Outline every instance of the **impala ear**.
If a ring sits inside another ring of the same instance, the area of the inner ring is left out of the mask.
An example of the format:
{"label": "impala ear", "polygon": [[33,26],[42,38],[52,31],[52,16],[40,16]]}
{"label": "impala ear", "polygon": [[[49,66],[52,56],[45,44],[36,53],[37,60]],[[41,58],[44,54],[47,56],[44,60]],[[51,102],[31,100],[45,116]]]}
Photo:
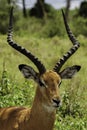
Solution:
{"label": "impala ear", "polygon": [[37,81],[38,75],[37,77],[38,74],[33,68],[29,66],[24,64],[21,64],[18,66],[20,71],[21,71],[25,78],[29,79],[33,79],[33,80]]}
{"label": "impala ear", "polygon": [[68,67],[61,72],[59,73],[62,79],[70,79],[80,70],[81,66],[75,65],[71,67]]}

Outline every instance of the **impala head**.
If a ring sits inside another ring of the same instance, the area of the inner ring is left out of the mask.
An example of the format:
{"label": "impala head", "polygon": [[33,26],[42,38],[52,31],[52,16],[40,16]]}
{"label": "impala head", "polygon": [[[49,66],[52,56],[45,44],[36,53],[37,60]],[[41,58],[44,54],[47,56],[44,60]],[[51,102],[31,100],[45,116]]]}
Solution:
{"label": "impala head", "polygon": [[68,67],[61,71],[61,69],[64,64],[76,51],[80,46],[78,42],[75,38],[70,29],[68,24],[67,23],[65,16],[63,11],[62,11],[64,22],[66,29],[68,35],[70,39],[73,44],[72,48],[69,49],[66,54],[65,53],[61,59],[57,62],[53,69],[54,70],[46,70],[45,66],[41,63],[41,61],[37,58],[30,52],[15,43],[12,38],[13,19],[13,9],[12,7],[10,14],[9,27],[8,32],[8,36],[7,40],[10,46],[11,46],[18,51],[23,54],[27,57],[34,63],[37,68],[39,72],[37,72],[30,66],[23,64],[19,65],[19,70],[23,73],[24,77],[28,79],[32,79],[36,82],[38,83],[38,92],[39,90],[38,96],[46,106],[58,107],[60,103],[59,87],[61,83],[62,79],[68,79],[72,78],[75,74],[75,73],[79,71],[81,67],[79,65],[75,65],[70,67]]}

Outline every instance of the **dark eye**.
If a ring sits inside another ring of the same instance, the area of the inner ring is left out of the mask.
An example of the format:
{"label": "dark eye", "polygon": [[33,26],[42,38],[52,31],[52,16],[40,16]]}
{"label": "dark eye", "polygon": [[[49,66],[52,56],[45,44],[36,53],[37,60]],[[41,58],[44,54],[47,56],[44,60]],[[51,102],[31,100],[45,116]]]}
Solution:
{"label": "dark eye", "polygon": [[60,86],[62,82],[63,81],[61,81],[58,86],[60,87]]}
{"label": "dark eye", "polygon": [[39,79],[39,84],[41,87],[45,87],[45,84],[40,80]]}

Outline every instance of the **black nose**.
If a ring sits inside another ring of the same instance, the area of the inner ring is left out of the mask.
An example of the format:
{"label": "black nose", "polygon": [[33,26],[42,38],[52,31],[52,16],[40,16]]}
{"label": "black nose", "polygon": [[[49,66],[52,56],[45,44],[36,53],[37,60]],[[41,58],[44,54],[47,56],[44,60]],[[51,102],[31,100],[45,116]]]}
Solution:
{"label": "black nose", "polygon": [[59,107],[61,101],[58,99],[52,99],[55,104],[56,102],[56,107]]}

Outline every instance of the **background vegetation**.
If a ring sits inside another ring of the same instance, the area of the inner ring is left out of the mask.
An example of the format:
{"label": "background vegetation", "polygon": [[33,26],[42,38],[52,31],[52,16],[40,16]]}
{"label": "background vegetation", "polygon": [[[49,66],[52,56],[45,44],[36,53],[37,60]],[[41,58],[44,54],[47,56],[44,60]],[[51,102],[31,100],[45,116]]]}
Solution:
{"label": "background vegetation", "polygon": [[[71,29],[77,38],[81,45],[80,49],[72,56],[64,66],[64,67],[69,66],[71,66],[75,64],[81,65],[82,67],[79,73],[72,79],[67,81],[68,80],[63,80],[60,90],[61,92],[62,105],[57,111],[57,119],[55,123],[55,130],[87,130],[87,77],[86,79],[87,71],[87,18],[84,18],[78,15],[79,10],[75,8],[75,10],[69,12],[69,24]],[[41,19],[39,17],[39,19],[33,16],[33,17],[28,16],[26,18],[22,16],[21,10],[17,7],[14,10],[14,38],[16,42],[28,49],[38,57],[39,57],[48,69],[52,69],[57,61],[72,45],[66,33],[63,21],[61,10],[56,10],[54,9],[50,6],[48,6],[50,11],[48,12],[46,17]],[[0,92],[0,107],[15,106],[25,106],[30,107],[32,104],[35,91],[36,87],[33,87],[37,85],[32,81],[29,81],[25,80],[21,74],[18,69],[18,65],[22,63],[27,64],[32,66],[36,69],[34,65],[28,59],[9,47],[6,41],[7,36],[6,36],[8,25],[8,17],[9,7],[7,3],[5,9],[2,8],[0,3],[0,33],[1,31],[0,38]],[[26,11],[29,12],[29,10]]]}

